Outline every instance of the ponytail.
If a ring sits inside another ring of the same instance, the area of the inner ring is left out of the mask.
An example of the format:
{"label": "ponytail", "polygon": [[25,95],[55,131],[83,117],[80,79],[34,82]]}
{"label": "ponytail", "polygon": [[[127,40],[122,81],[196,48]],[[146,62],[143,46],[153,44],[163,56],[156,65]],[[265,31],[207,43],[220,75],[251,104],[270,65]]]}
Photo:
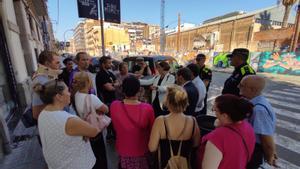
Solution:
{"label": "ponytail", "polygon": [[226,95],[222,95],[216,98],[215,103],[217,107],[221,114],[224,113],[226,113],[231,119],[234,122],[240,121],[251,116],[253,111],[253,104],[247,100],[243,98],[240,98],[234,95],[228,94],[224,94]]}
{"label": "ponytail", "polygon": [[238,106],[240,111],[244,113],[242,113],[243,119],[248,118],[252,115],[253,111],[253,106],[254,108],[253,104],[246,99],[244,98],[239,98],[239,101]]}
{"label": "ponytail", "polygon": [[54,96],[64,91],[66,87],[65,83],[56,79],[55,79],[47,82],[43,85],[39,83],[34,86],[33,89],[36,93],[38,93],[42,101],[46,104],[52,104],[54,101]]}

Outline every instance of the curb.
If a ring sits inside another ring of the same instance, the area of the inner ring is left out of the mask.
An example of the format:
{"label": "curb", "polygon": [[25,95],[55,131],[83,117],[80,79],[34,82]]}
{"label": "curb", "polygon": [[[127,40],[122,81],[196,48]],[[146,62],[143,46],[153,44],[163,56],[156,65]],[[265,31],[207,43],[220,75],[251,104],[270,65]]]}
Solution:
{"label": "curb", "polygon": [[[300,86],[300,76],[289,75],[279,74],[271,73],[261,72],[257,72],[257,74],[264,77],[269,79],[270,80],[280,82],[286,82],[294,84]],[[233,68],[212,68],[213,73],[214,72],[218,72],[231,74],[234,70]]]}

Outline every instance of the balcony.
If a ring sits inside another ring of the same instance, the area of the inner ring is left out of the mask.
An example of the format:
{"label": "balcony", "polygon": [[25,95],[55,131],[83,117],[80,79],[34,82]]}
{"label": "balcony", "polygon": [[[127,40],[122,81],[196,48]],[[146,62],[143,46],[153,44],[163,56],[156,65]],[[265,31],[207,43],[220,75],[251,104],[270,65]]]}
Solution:
{"label": "balcony", "polygon": [[47,4],[45,3],[48,3],[44,0],[27,0],[27,4],[28,3],[30,9],[34,11],[36,15],[41,16],[47,16],[48,14]]}

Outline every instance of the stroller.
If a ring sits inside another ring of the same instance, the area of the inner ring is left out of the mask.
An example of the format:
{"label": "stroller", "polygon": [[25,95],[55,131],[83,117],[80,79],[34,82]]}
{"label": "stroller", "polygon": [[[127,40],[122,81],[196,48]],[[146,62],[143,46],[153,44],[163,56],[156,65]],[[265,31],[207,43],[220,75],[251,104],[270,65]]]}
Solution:
{"label": "stroller", "polygon": [[200,130],[201,132],[201,137],[202,137],[207,134],[214,130],[215,128],[214,123],[216,119],[216,117],[208,115],[200,115],[196,117],[197,122]]}

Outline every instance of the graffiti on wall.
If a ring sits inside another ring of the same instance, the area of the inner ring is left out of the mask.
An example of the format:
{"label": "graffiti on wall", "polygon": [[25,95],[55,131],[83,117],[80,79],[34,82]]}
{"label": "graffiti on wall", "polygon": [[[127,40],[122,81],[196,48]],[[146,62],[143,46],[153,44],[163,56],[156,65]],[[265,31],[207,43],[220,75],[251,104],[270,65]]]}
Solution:
{"label": "graffiti on wall", "polygon": [[287,53],[269,52],[262,52],[260,55],[258,65],[258,71],[261,72],[265,72],[282,74],[297,75],[299,75],[300,77],[300,53]]}
{"label": "graffiti on wall", "polygon": [[256,71],[258,71],[258,65],[261,53],[262,52],[251,52],[250,55],[249,59],[248,57],[248,62],[252,68]]}
{"label": "graffiti on wall", "polygon": [[214,53],[213,61],[213,65],[217,67],[220,67],[225,68],[230,66],[229,63],[229,59],[228,61],[227,54],[229,53],[223,52],[219,52],[221,53],[215,52],[217,53]]}

